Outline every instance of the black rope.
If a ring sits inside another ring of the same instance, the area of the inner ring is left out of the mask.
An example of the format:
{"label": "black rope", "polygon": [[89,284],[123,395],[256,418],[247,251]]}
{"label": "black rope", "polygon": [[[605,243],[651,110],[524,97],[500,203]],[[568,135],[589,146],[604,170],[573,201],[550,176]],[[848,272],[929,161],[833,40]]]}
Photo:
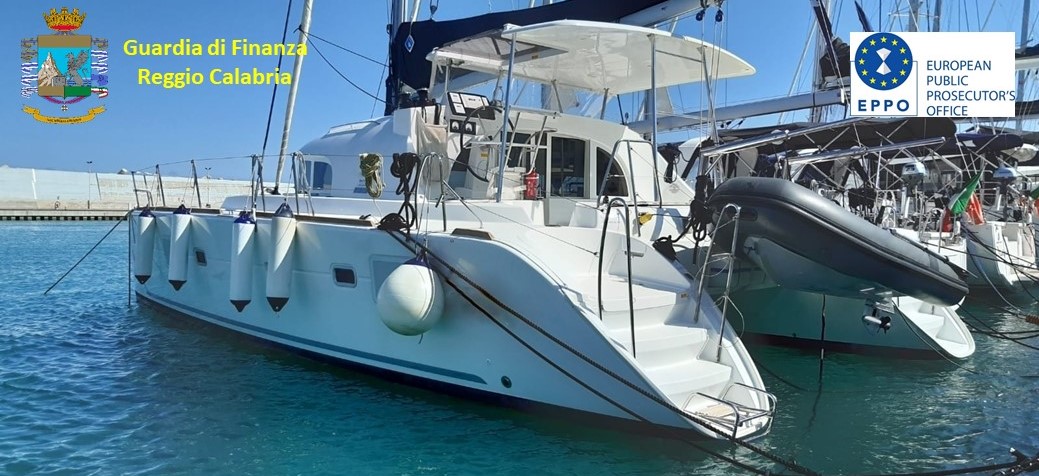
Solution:
{"label": "black rope", "polygon": [[[606,367],[590,358],[557,337],[546,331],[537,324],[508,306],[444,260],[440,258],[428,248],[405,234],[405,238],[415,245],[423,254],[436,260],[449,271],[460,278],[492,303],[515,317],[528,326],[564,349],[615,380],[655,402],[719,435],[726,440],[744,448],[800,474],[811,475],[820,474],[791,460],[787,460],[767,450],[715,428],[707,422],[676,407],[671,403],[637,386]],[[922,472],[887,474],[878,476],[947,476],[1010,469],[1006,474],[1016,474],[1039,470],[1039,456],[1030,459],[1012,450],[1016,458],[1014,462],[1002,463],[980,466],[928,472]],[[771,472],[762,470],[701,447],[688,440],[682,440],[707,453],[729,463],[756,474],[771,474]],[[498,322],[486,309],[481,307],[445,276],[444,280],[467,301],[501,328],[506,329],[503,323]],[[404,240],[387,230],[390,235],[410,251],[415,251]],[[506,330],[513,338],[530,348],[517,334]],[[564,372],[578,383],[584,385],[579,379]],[[537,353],[543,360],[548,358]],[[630,411],[620,405],[621,410]]]}
{"label": "black rope", "polygon": [[[1035,270],[1039,269],[1035,266],[1025,265],[1008,260],[1001,257],[1003,253],[1010,255],[1009,250],[1005,252],[997,249],[985,243],[973,232],[966,228],[962,229],[976,244],[989,251],[996,258],[988,258],[991,260],[1005,264],[1011,268],[1019,278],[1023,276],[1033,284],[1039,284],[1039,279],[1021,270]],[[1034,299],[1038,299],[1025,285],[1024,280],[1020,280],[1022,288],[1028,295]],[[986,258],[977,254],[969,254],[969,257],[976,258]]]}
{"label": "black rope", "polygon": [[972,313],[964,308],[959,308],[958,312],[965,314],[978,324],[986,328],[988,331],[982,333],[991,337],[1010,341],[1027,348],[1034,350],[1039,350],[1039,346],[1028,344],[1021,341],[1035,336],[1016,338],[1010,337],[1006,334],[996,329],[992,326],[976,316]]}
{"label": "black rope", "polygon": [[681,240],[691,231],[694,241],[693,263],[695,264],[700,244],[708,235],[708,226],[713,220],[713,212],[707,204],[707,199],[713,190],[712,183],[708,175],[701,175],[696,177],[694,198],[690,203],[690,208],[685,225],[677,238],[672,238],[671,235],[663,236],[653,242],[653,247],[664,256],[672,261],[677,260],[677,254],[673,244]]}
{"label": "black rope", "polygon": [[716,428],[708,422],[677,407],[672,403],[648,391],[629,381],[615,372],[579,351],[575,348],[544,329],[539,325],[501,301],[488,291],[476,283],[450,264],[436,255],[427,247],[413,240],[409,235],[405,235],[407,239],[416,245],[428,256],[434,259],[477,291],[488,300],[573,355],[620,383],[669,410],[688,419],[709,430],[726,440],[762,456],[771,461],[782,465],[800,474],[809,475],[815,475],[820,474],[791,460],[784,458],[735,436]]}
{"label": "black rope", "polygon": [[666,166],[663,179],[664,179],[665,183],[673,183],[676,179],[676,167],[682,155],[680,148],[675,143],[669,143],[658,147],[658,151],[665,160],[667,165]]}
{"label": "black rope", "polygon": [[[567,371],[547,356],[537,350],[507,326],[494,317],[490,312],[479,304],[454,282],[446,276],[442,276],[444,282],[455,291],[466,301],[498,327],[542,360],[582,387],[640,421],[647,424],[651,422],[633,410],[610,398],[576,376]],[[766,475],[771,473],[709,449],[686,438],[676,430],[668,429],[671,434],[680,440],[707,454],[754,474]],[[432,256],[450,269],[455,274],[460,276],[464,281],[469,282],[467,278],[461,275],[441,260],[430,253],[427,248],[414,243],[423,250],[417,252]],[[403,240],[387,230],[389,234],[408,250],[416,253],[416,251]]]}
{"label": "black rope", "polygon": [[[270,102],[267,121],[262,149],[261,156],[265,156],[269,137],[277,91],[279,83],[275,82],[273,87],[271,100]],[[289,0],[286,14],[281,43],[284,44],[286,41],[292,6],[292,0]],[[280,71],[282,64],[283,55],[279,53],[278,59],[277,68]]]}
{"label": "black rope", "polygon": [[[395,194],[403,196],[403,202],[398,212],[389,214],[382,218],[378,226],[380,230],[388,230],[403,231],[410,234],[410,229],[415,226],[417,211],[417,196],[415,204],[411,201],[418,184],[417,172],[420,167],[421,159],[416,153],[409,153],[394,154],[390,170],[391,175],[399,179]],[[414,175],[416,180],[411,181]]]}

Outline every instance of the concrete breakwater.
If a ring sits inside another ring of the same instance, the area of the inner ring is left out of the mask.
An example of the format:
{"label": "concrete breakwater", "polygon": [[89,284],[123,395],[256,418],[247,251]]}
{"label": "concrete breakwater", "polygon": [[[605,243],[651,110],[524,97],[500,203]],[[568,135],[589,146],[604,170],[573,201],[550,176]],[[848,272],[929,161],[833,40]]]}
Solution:
{"label": "concrete breakwater", "polygon": [[[126,210],[151,203],[156,206],[176,206],[183,203],[189,206],[201,206],[207,208],[218,207],[227,196],[250,194],[250,184],[248,180],[228,180],[204,177],[198,177],[198,190],[192,177],[161,176],[162,189],[159,188],[159,178],[152,174],[107,173],[66,171],[0,166],[0,215],[11,217],[35,216],[50,217],[63,216],[57,211],[68,211],[69,217],[107,216],[106,214],[70,213],[75,211]],[[44,210],[52,212],[48,214],[28,212]],[[9,213],[17,210],[22,213]]]}
{"label": "concrete breakwater", "polygon": [[100,209],[82,210],[62,210],[18,209],[0,209],[0,221],[98,221],[121,220],[125,218],[127,214],[127,210],[104,210]]}

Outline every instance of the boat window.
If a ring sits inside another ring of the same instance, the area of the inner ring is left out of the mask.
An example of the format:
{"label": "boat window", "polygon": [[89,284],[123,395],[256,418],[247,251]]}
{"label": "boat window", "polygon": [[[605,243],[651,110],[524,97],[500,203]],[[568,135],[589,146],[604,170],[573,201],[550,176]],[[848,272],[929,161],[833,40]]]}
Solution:
{"label": "boat window", "polygon": [[337,265],[333,265],[333,276],[335,284],[339,286],[350,287],[354,287],[356,283],[356,276],[354,270],[350,267]]}
{"label": "boat window", "polygon": [[305,160],[306,175],[309,180],[310,189],[313,191],[330,191],[332,187],[332,169],[330,163],[314,160]]}
{"label": "boat window", "polygon": [[578,197],[587,198],[585,187],[587,142],[579,139],[560,137],[553,137],[551,143],[551,179],[552,195],[566,197]]}
{"label": "boat window", "polygon": [[197,264],[200,266],[207,266],[207,261],[206,256],[204,251],[200,249],[195,249],[194,252]]}
{"label": "boat window", "polygon": [[[596,153],[596,168],[593,175],[599,180],[603,179],[605,173],[605,187],[600,187],[606,196],[628,196],[627,185],[623,171],[617,160],[612,157],[610,153],[601,148],[597,148]],[[605,169],[609,166],[608,173]]]}
{"label": "boat window", "polygon": [[534,134],[517,132],[509,135],[509,144],[511,144],[507,166],[510,167],[519,167],[530,168],[530,161],[536,148],[536,158],[538,162],[543,162],[546,151],[546,134],[540,134],[540,139],[535,147]]}

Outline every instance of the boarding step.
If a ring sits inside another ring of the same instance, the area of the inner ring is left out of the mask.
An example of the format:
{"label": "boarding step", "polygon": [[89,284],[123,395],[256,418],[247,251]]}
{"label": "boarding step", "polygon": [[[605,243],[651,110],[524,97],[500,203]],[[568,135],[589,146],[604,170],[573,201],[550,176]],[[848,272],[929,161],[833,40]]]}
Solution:
{"label": "boarding step", "polygon": [[[703,393],[696,393],[690,396],[682,407],[686,412],[699,419],[709,422],[718,428],[727,431],[732,437],[740,437],[757,431],[764,427],[770,426],[776,407],[776,400],[775,396],[761,389],[738,383],[733,383],[719,398]],[[761,403],[761,408],[746,405],[729,398],[729,394],[734,391],[743,392],[744,396],[755,395]],[[745,434],[740,435],[741,429]]]}
{"label": "boarding step", "polygon": [[[636,283],[632,283],[631,291],[636,311],[647,309],[674,305],[680,298],[680,294],[674,291],[654,288]],[[602,304],[604,312],[621,311],[629,311],[629,306],[628,296],[629,288],[626,280],[604,275],[602,283]],[[592,282],[584,288],[591,291],[590,296],[594,299],[598,290],[597,277],[592,277]]]}
{"label": "boarding step", "polygon": [[718,395],[725,388],[729,381],[733,370],[728,366],[712,362],[697,359],[693,354],[689,358],[667,365],[648,367],[643,366],[643,370],[651,382],[655,385],[673,402],[678,405],[688,401],[691,395],[702,393],[710,395]]}
{"label": "boarding step", "polygon": [[[707,329],[692,327],[662,324],[656,324],[651,326],[635,327],[635,341],[636,359],[642,368],[650,368],[667,365],[699,355],[708,339]],[[619,326],[619,321],[613,320],[615,327],[609,328],[609,337],[622,347],[630,352],[632,340],[630,326],[625,323]]]}

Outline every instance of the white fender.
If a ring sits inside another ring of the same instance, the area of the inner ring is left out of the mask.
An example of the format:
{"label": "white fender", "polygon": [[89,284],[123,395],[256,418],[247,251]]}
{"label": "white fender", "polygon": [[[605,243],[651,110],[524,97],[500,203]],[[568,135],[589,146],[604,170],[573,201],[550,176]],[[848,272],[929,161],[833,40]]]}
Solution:
{"label": "white fender", "polygon": [[186,283],[187,275],[187,265],[189,256],[190,226],[193,217],[183,204],[173,212],[171,223],[171,239],[169,261],[168,280],[175,290],[179,290]]}
{"label": "white fender", "polygon": [[155,219],[150,209],[146,208],[138,215],[137,219],[134,270],[134,275],[140,284],[145,284],[152,274],[153,262],[153,255],[155,240],[155,227],[154,223]]}
{"label": "white fender", "polygon": [[287,203],[283,203],[279,208],[272,219],[271,228],[271,251],[267,271],[266,295],[269,304],[275,312],[279,312],[285,305],[289,299],[294,261],[294,254],[292,249],[296,228],[296,222],[291,208]]}
{"label": "white fender", "polygon": [[229,300],[240,313],[251,301],[253,264],[253,238],[256,227],[255,221],[249,212],[242,212],[235,221],[232,227],[230,265],[230,275]]}
{"label": "white fender", "polygon": [[376,298],[377,310],[382,321],[391,330],[399,334],[410,336],[421,334],[431,329],[440,318],[444,307],[443,287],[439,277],[422,258],[416,258],[406,262],[390,273],[380,287]]}

